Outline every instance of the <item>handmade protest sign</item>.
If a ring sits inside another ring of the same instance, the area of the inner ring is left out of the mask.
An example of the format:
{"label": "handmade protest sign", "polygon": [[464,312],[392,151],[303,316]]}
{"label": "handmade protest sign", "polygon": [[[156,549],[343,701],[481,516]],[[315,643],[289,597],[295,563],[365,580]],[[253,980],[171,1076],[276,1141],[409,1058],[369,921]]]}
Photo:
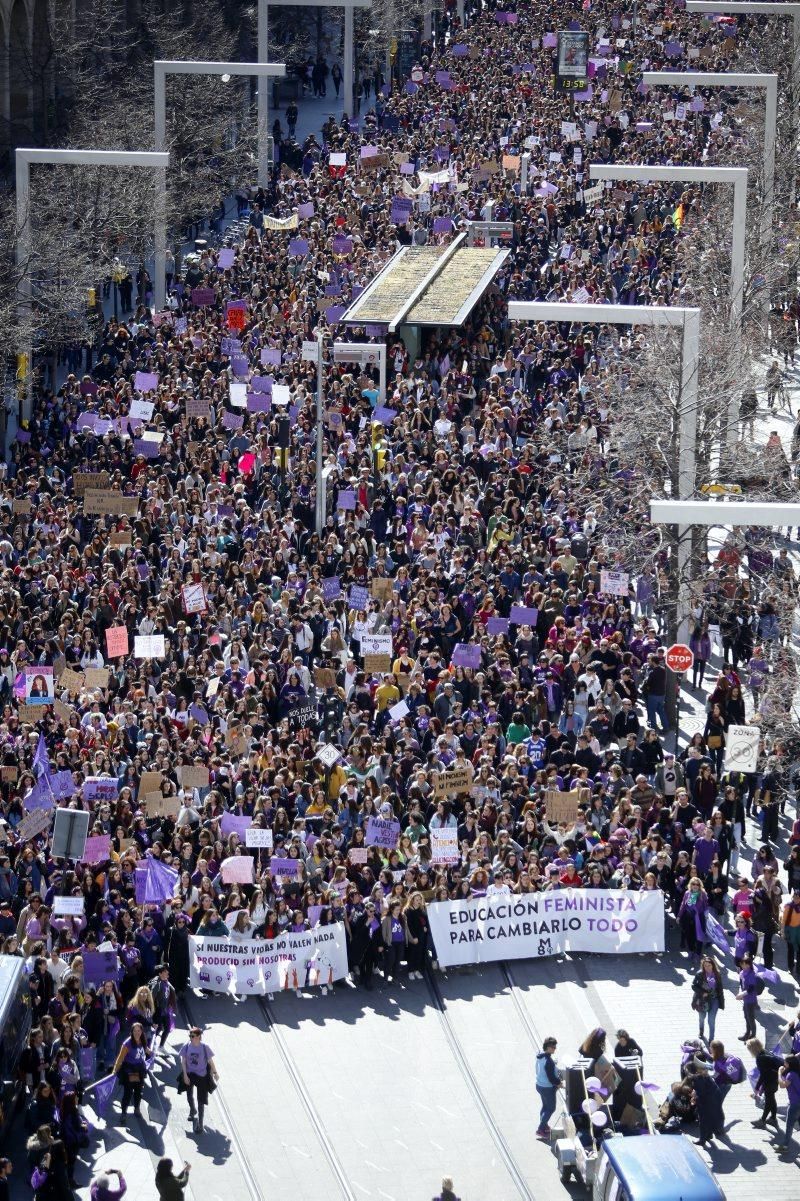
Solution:
{"label": "handmade protest sign", "polygon": [[348,975],[348,967],[345,930],[341,922],[306,932],[283,934],[267,943],[236,943],[227,938],[190,937],[190,985],[216,992],[234,992],[238,995],[263,995],[291,989],[327,986]]}
{"label": "handmade protest sign", "polygon": [[222,861],[220,872],[223,883],[231,883],[252,884],[254,877],[254,860],[251,856],[241,855],[234,855]]}
{"label": "handmade protest sign", "polygon": [[587,804],[590,800],[590,789],[575,789],[571,791],[563,792],[558,790],[548,789],[545,793],[545,801],[548,820],[551,823],[563,823],[570,824],[576,822],[580,804]]}
{"label": "handmade protest sign", "polygon": [[108,654],[110,658],[123,657],[129,653],[129,644],[128,631],[125,626],[112,626],[107,628],[106,633],[106,641]]}
{"label": "handmade protest sign", "polygon": [[84,909],[84,896],[55,896],[53,899],[53,914],[57,916],[68,916],[79,917],[83,915]]}
{"label": "handmade protest sign", "polygon": [[181,784],[185,789],[204,788],[209,787],[210,777],[209,769],[204,766],[183,766],[179,768],[179,777]]}
{"label": "handmade protest sign", "polygon": [[367,827],[365,841],[368,846],[376,845],[392,849],[397,845],[401,830],[400,823],[396,820],[369,817]]}
{"label": "handmade protest sign", "polygon": [[629,574],[625,572],[621,572],[606,570],[601,570],[600,591],[606,594],[627,597],[629,588]]}
{"label": "handmade protest sign", "polygon": [[51,704],[54,698],[54,670],[52,666],[42,666],[25,667],[25,678],[24,693],[27,704],[31,706],[37,706]]}
{"label": "handmade protest sign", "polygon": [[207,600],[204,586],[201,582],[192,584],[187,584],[182,587],[182,602],[184,610],[187,615],[207,612]]}
{"label": "handmade protest sign", "polygon": [[439,962],[443,967],[508,959],[544,957],[569,952],[586,951],[613,954],[664,952],[664,894],[658,890],[642,892],[568,888],[553,892],[496,898],[478,898],[440,903],[429,907],[428,915]]}
{"label": "handmade protest sign", "polygon": [[91,865],[103,862],[110,858],[110,835],[92,835],[86,839],[86,843],[80,861]]}
{"label": "handmade protest sign", "polygon": [[482,654],[480,645],[476,645],[461,643],[457,643],[452,653],[451,662],[454,666],[461,666],[474,669],[479,669],[481,665],[481,660]]}
{"label": "handmade protest sign", "polygon": [[104,689],[108,688],[110,673],[108,668],[86,668],[84,678],[84,683],[87,689],[93,689],[95,688]]}
{"label": "handmade protest sign", "polygon": [[134,639],[134,657],[140,659],[163,658],[165,654],[165,635],[150,635],[148,636],[136,635]]}
{"label": "handmade protest sign", "polygon": [[538,611],[536,608],[517,605],[511,607],[509,615],[509,621],[513,624],[529,625],[535,626],[538,619]]}
{"label": "handmade protest sign", "polygon": [[245,845],[249,848],[261,848],[272,849],[273,843],[273,833],[271,829],[261,828],[255,827],[251,825],[245,832]]}
{"label": "handmade protest sign", "polygon": [[438,797],[453,793],[468,792],[472,785],[473,774],[471,767],[467,765],[461,768],[452,768],[434,775],[434,794]]}
{"label": "handmade protest sign", "polygon": [[389,672],[391,667],[392,639],[392,634],[363,635],[361,641],[361,649],[364,659],[364,667],[366,672]]}
{"label": "handmade protest sign", "polygon": [[41,808],[28,813],[18,825],[16,831],[19,842],[23,843],[34,838],[49,827],[52,816],[52,808]]}

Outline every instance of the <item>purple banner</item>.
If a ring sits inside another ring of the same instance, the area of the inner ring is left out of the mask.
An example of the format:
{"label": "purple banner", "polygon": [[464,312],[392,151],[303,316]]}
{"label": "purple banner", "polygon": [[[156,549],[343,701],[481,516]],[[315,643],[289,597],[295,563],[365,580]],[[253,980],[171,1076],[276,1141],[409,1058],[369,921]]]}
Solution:
{"label": "purple banner", "polygon": [[453,665],[475,669],[479,669],[481,665],[481,656],[482,654],[480,646],[461,643],[457,643],[454,649],[451,661]]}

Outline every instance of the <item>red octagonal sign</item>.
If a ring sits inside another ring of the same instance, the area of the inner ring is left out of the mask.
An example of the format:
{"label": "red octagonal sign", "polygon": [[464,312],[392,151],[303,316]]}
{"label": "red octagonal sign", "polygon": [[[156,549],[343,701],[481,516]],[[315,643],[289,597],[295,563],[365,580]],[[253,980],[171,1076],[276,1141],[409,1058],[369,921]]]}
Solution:
{"label": "red octagonal sign", "polygon": [[673,671],[677,673],[682,673],[688,670],[692,667],[694,660],[694,654],[687,645],[676,643],[669,648],[666,653],[666,664]]}

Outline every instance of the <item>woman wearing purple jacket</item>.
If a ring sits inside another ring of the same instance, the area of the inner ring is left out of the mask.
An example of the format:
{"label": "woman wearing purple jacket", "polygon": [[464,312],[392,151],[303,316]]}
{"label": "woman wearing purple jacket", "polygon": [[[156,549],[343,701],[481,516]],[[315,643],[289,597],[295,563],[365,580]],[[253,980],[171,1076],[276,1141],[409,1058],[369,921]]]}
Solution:
{"label": "woman wearing purple jacket", "polygon": [[759,1007],[758,1002],[758,977],[754,971],[751,957],[747,954],[742,960],[739,976],[740,989],[736,999],[742,1002],[745,1023],[746,1027],[745,1032],[738,1040],[744,1042],[757,1036],[756,1025],[756,1013]]}
{"label": "woman wearing purple jacket", "polygon": [[681,902],[678,913],[678,920],[681,932],[681,946],[689,951],[692,964],[698,963],[704,945],[707,940],[706,929],[706,917],[708,910],[708,899],[700,879],[694,876],[690,880]]}

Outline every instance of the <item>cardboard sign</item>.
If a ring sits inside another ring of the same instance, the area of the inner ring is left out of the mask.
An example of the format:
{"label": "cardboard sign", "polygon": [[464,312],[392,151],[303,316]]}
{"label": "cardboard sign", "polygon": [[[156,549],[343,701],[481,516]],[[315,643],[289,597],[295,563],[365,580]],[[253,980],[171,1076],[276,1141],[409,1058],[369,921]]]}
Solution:
{"label": "cardboard sign", "polygon": [[89,515],[105,515],[134,517],[138,514],[139,498],[123,496],[120,492],[108,489],[86,489],[84,496],[84,514]]}
{"label": "cardboard sign", "polygon": [[73,712],[71,708],[58,699],[55,699],[53,705],[53,709],[56,716],[66,725],[70,722]]}
{"label": "cardboard sign", "polygon": [[181,784],[185,789],[196,788],[202,789],[208,787],[210,782],[210,776],[209,769],[204,766],[183,766],[179,768],[179,777]]}
{"label": "cardboard sign", "polygon": [[11,765],[5,765],[0,768],[0,781],[7,783],[14,783],[18,778],[18,767]]}
{"label": "cardboard sign", "polygon": [[208,398],[204,396],[193,396],[187,395],[185,403],[185,413],[187,418],[198,419],[210,419],[211,409],[210,402]]}
{"label": "cardboard sign", "polygon": [[127,547],[132,545],[132,536],[131,531],[125,530],[119,531],[112,531],[110,537],[110,545],[122,548]]}
{"label": "cardboard sign", "polygon": [[99,473],[81,472],[77,472],[72,475],[72,483],[73,493],[76,497],[84,495],[87,489],[98,490],[103,490],[108,488],[109,482],[109,477],[107,472],[104,471]]}
{"label": "cardboard sign", "polygon": [[12,501],[12,513],[17,514],[29,514],[31,511],[31,499],[26,497],[24,498],[17,498]]}
{"label": "cardboard sign", "polygon": [[181,807],[181,800],[176,796],[164,796],[159,793],[145,796],[145,805],[148,818],[157,817],[163,817],[173,819],[177,817]]}
{"label": "cardboard sign", "polygon": [[371,581],[370,589],[372,597],[377,600],[383,602],[391,600],[393,593],[393,580],[382,577],[376,578]]}
{"label": "cardboard sign", "polygon": [[579,810],[579,805],[589,803],[591,794],[589,789],[575,789],[569,792],[563,792],[556,790],[545,790],[545,801],[548,820],[551,824],[571,824],[576,821]]}
{"label": "cardboard sign", "polygon": [[83,674],[70,668],[65,668],[59,679],[59,686],[67,689],[68,692],[75,694],[79,693],[83,686],[84,679]]}
{"label": "cardboard sign", "polygon": [[87,668],[85,671],[85,686],[88,688],[93,688],[108,689],[110,673],[108,668]]}
{"label": "cardboard sign", "polygon": [[25,723],[33,724],[39,721],[44,715],[44,710],[42,706],[19,703],[17,711],[20,722]]}
{"label": "cardboard sign", "polygon": [[37,809],[27,814],[17,827],[18,840],[22,843],[34,838],[49,827],[52,816],[52,809]]}
{"label": "cardboard sign", "polygon": [[434,778],[434,793],[437,797],[446,795],[450,793],[467,792],[471,789],[473,776],[472,769],[468,766],[461,768],[451,769],[437,774]]}
{"label": "cardboard sign", "polygon": [[140,796],[145,796],[156,791],[160,791],[162,780],[162,773],[159,771],[145,771],[142,775],[139,784],[139,792]]}

